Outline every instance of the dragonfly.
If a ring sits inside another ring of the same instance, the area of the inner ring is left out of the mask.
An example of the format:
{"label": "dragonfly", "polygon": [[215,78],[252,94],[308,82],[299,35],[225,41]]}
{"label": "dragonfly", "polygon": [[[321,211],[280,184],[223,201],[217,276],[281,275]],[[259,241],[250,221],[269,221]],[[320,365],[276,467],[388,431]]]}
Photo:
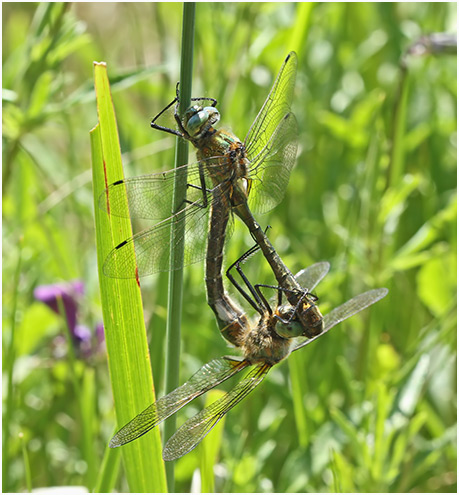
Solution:
{"label": "dragonfly", "polygon": [[[256,244],[227,269],[226,276],[247,302],[259,313],[262,319],[266,314],[274,319],[274,330],[277,335],[288,340],[294,337],[306,337],[310,339],[321,334],[324,330],[323,317],[317,304],[318,297],[312,293],[312,289],[316,286],[329,271],[331,265],[327,262],[318,262],[308,268],[307,272],[303,270],[296,275],[295,279],[301,289],[292,289],[284,287],[264,284],[258,284],[252,285],[242,269],[242,264],[260,249],[260,245]],[[224,338],[237,347],[241,347],[244,339],[240,337],[240,332],[233,330],[234,321],[239,321],[244,316],[240,313],[227,316],[221,322],[217,319]],[[234,304],[232,300],[223,289],[217,304],[211,306],[215,314],[220,314],[222,305]],[[277,304],[274,312],[260,288],[277,290]],[[293,306],[289,301],[283,305],[283,296],[294,292],[297,303]],[[232,272],[234,269],[238,272],[248,291],[248,292],[237,282]],[[314,285],[310,288],[306,287],[303,282],[312,281]],[[282,269],[287,270],[284,264]]]}
{"label": "dragonfly", "polygon": [[[278,293],[278,299],[277,310],[274,317],[278,323],[277,332],[283,329],[282,335],[288,338],[295,336],[305,336],[311,338],[323,332],[323,317],[318,307],[315,303],[316,297],[310,293],[310,289],[302,285],[291,273],[270,243],[264,230],[261,238],[270,248],[265,255],[271,266],[275,266],[275,272],[282,274],[278,279],[286,285],[282,286],[263,285],[259,284],[252,286],[242,270],[242,264],[262,247],[257,243],[227,269],[226,276],[247,302],[263,317],[266,312],[271,313],[270,305],[260,290],[261,287],[275,289]],[[240,327],[247,328],[248,324],[246,314],[225,291],[221,272],[226,226],[229,215],[229,211],[225,204],[219,204],[218,199],[211,213],[206,264],[206,279],[207,301],[216,316],[217,322],[223,337],[236,347],[241,347]],[[233,269],[237,271],[248,289],[249,293],[241,287],[232,273]],[[328,267],[321,277],[327,273],[329,266],[328,262],[314,265],[314,270],[323,270]],[[282,295],[286,295],[289,304],[282,305]],[[295,285],[289,284],[288,275],[295,281]]]}
{"label": "dragonfly", "polygon": [[[262,315],[266,308],[269,312],[269,306],[263,296],[252,289],[241,268],[242,263],[260,249],[271,267],[278,283],[277,289],[279,294],[284,293],[292,309],[286,319],[277,313],[276,317],[283,326],[290,325],[291,330],[295,329],[298,335],[310,337],[320,334],[323,330],[322,321],[322,316],[308,290],[301,285],[285,265],[266,235],[254,218],[246,203],[234,208],[239,211],[256,242],[255,246],[237,260],[226,272],[227,277],[251,306]],[[225,338],[238,347],[238,343],[229,338],[232,334],[231,327],[228,322],[240,322],[244,317],[244,313],[231,298],[227,297],[223,286],[222,269],[225,240],[231,209],[228,198],[217,190],[214,194],[214,201],[210,209],[210,225],[207,242],[206,271],[205,278],[208,304],[215,314],[219,328],[227,328]],[[231,273],[233,267],[237,270],[251,293],[251,297],[239,286]]]}
{"label": "dragonfly", "polygon": [[[138,438],[152,429],[193,400],[244,370],[249,369],[248,373],[226,394],[185,422],[166,443],[163,450],[163,459],[167,461],[176,460],[194,449],[219,421],[261,383],[272,367],[288,357],[292,353],[311,343],[341,322],[361,311],[386,296],[388,290],[384,288],[371,290],[354,297],[331,311],[323,317],[321,333],[311,338],[305,336],[291,337],[298,330],[290,324],[283,325],[277,316],[283,318],[296,309],[288,304],[279,304],[286,289],[278,287],[278,301],[275,309],[267,308],[267,301],[261,296],[260,317],[256,323],[252,323],[242,314],[235,321],[228,312],[228,325],[232,327],[229,333],[223,328],[222,334],[233,341],[242,351],[243,357],[224,356],[213,360],[203,366],[184,384],[152,404],[118,431],[111,440],[109,445],[113,448],[121,446]],[[313,290],[328,272],[330,265],[326,262],[319,262],[301,271],[294,276],[299,286],[308,287],[307,293]],[[259,284],[253,287],[250,284],[249,293],[260,295],[263,285]],[[241,263],[237,262],[231,266],[241,272]],[[225,292],[222,299],[231,299]]]}
{"label": "dragonfly", "polygon": [[[297,147],[297,125],[295,117],[290,110],[297,70],[297,55],[292,51],[286,58],[260,111],[251,126],[243,142],[227,130],[214,128],[220,118],[214,98],[192,98],[193,105],[187,110],[181,119],[178,113],[180,94],[177,84],[175,99],[152,120],[151,127],[180,137],[194,144],[198,161],[172,170],[117,181],[110,185],[99,197],[99,207],[116,216],[124,217],[127,208],[130,218],[149,219],[157,222],[152,227],[140,232],[118,244],[108,255],[104,263],[103,271],[107,276],[117,278],[136,278],[171,269],[176,269],[203,259],[206,251],[206,235],[208,231],[209,211],[216,202],[216,197],[224,197],[230,211],[249,222],[253,231],[254,226],[252,213],[264,213],[275,207],[283,198],[296,157]],[[184,258],[170,263],[170,229],[173,224],[184,234],[176,237],[175,242],[181,242],[185,238]],[[172,196],[176,177],[186,177],[186,198],[178,211],[172,214]],[[172,129],[158,124],[158,119],[175,105],[174,113],[177,129]]]}

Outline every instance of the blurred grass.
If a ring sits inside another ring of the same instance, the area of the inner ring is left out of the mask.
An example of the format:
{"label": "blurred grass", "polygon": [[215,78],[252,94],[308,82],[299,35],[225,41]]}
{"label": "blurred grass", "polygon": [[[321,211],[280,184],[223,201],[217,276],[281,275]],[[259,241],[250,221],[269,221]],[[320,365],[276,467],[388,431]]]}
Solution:
{"label": "blurred grass", "polygon": [[[300,63],[293,107],[300,127],[300,151],[283,204],[258,221],[271,227],[271,241],[293,273],[317,260],[330,260],[331,272],[316,290],[324,313],[367,287],[387,286],[391,293],[372,309],[342,325],[294,357],[302,388],[290,383],[287,365],[278,366],[256,392],[227,416],[219,456],[214,467],[215,491],[396,491],[456,492],[456,196],[457,64],[455,56],[403,54],[424,34],[456,30],[456,5],[443,3],[354,4],[203,3],[197,6],[193,95],[217,97],[223,124],[243,138],[262,103],[286,53],[297,49]],[[87,289],[79,309],[79,321],[92,328],[101,318],[95,251],[88,132],[96,120],[92,80],[92,61],[104,59],[109,65],[126,177],[173,167],[173,140],[151,130],[148,121],[173,98],[178,74],[182,7],[178,4],[15,4],[3,4],[3,372],[13,383],[3,411],[10,420],[9,433],[3,440],[3,492],[27,489],[22,446],[28,454],[32,487],[89,485],[78,417],[78,403],[72,391],[70,363],[56,342],[63,326],[57,316],[32,299],[36,285],[77,278],[84,280]],[[229,352],[205,303],[202,263],[185,269],[182,327],[181,383],[206,361]],[[81,378],[94,369],[93,436],[98,473],[115,421],[104,352],[100,351],[75,363]],[[157,395],[162,395],[167,274],[141,281]],[[202,460],[197,449],[180,460],[176,467],[176,491],[188,491]],[[227,261],[234,261],[252,241],[238,223],[227,250]],[[269,268],[256,256],[245,266],[251,281],[272,283]],[[203,406],[199,401],[178,414],[178,425]],[[10,342],[14,345],[13,376],[8,370]],[[22,241],[21,270],[16,281],[20,237]],[[117,481],[117,490],[127,491],[124,474]]]}

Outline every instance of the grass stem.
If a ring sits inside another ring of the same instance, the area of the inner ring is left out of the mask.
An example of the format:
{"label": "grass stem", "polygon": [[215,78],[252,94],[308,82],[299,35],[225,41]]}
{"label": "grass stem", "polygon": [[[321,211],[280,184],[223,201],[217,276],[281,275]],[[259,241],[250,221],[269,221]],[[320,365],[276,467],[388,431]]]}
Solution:
{"label": "grass stem", "polygon": [[[165,373],[165,391],[167,394],[179,386],[180,347],[180,335],[182,304],[183,280],[183,269],[175,270],[171,269],[169,277],[168,309],[167,316],[166,368]],[[180,80],[180,101],[179,110],[181,116],[190,104],[191,94],[193,58],[195,11],[195,3],[185,3],[183,11],[183,23]],[[180,265],[184,255],[184,248],[183,225],[179,226],[173,226],[171,233],[171,266]],[[186,173],[178,175],[174,186],[173,208],[175,214],[182,206],[186,196]],[[188,160],[188,143],[184,140],[177,137],[175,167],[186,164]],[[166,474],[169,493],[174,491],[174,462],[166,463]],[[175,415],[165,422],[164,435],[165,441],[174,433],[176,426]],[[183,239],[182,242],[176,242],[176,239]]]}

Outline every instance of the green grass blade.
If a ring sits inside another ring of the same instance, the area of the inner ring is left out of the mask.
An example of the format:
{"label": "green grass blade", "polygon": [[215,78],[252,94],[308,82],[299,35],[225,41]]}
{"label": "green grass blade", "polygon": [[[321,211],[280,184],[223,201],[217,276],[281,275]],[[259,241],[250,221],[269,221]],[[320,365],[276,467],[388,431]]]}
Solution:
{"label": "green grass blade", "polygon": [[[98,197],[108,184],[123,177],[120,148],[115,117],[105,64],[95,64],[95,82],[99,123],[91,132],[91,141],[93,164],[93,176],[99,279],[110,373],[118,427],[122,426],[154,401],[153,384],[142,307],[140,288],[136,280],[124,280],[110,279],[103,274],[102,265],[107,254],[113,247],[132,234],[129,220],[112,217],[98,208]],[[164,492],[166,488],[164,466],[161,455],[161,447],[159,431],[155,430],[149,435],[122,447],[124,465],[130,489],[134,492]]]}
{"label": "green grass blade", "polygon": [[65,332],[68,346],[68,357],[70,378],[78,406],[78,420],[81,425],[82,432],[80,437],[82,456],[88,467],[85,476],[85,485],[92,491],[95,484],[96,476],[96,461],[94,449],[94,418],[96,414],[96,398],[94,382],[94,371],[89,368],[84,370],[82,379],[78,370],[79,365],[72,340],[72,333],[65,317],[66,312],[62,297],[57,297],[57,303],[59,312],[65,322],[66,330]]}
{"label": "green grass blade", "polygon": [[114,490],[116,481],[119,471],[122,449],[116,449],[106,448],[104,454],[101,467],[99,472],[98,477],[94,491],[94,493],[112,493]]}
{"label": "green grass blade", "polygon": [[24,439],[22,431],[19,435],[21,446],[25,475],[27,490],[30,494],[32,491],[32,477],[29,458],[27,447],[24,440]]}
{"label": "green grass blade", "polygon": [[15,413],[15,407],[14,394],[15,392],[13,380],[13,371],[15,367],[16,355],[16,329],[17,307],[19,280],[21,272],[23,239],[21,239],[18,246],[19,247],[16,267],[14,277],[14,290],[10,324],[11,331],[8,344],[3,346],[4,352],[4,362],[6,366],[7,385],[6,388],[7,391],[4,409],[3,424],[2,453],[3,453],[2,462],[2,488],[5,492],[9,490],[9,476],[10,450],[9,439],[11,434],[10,427],[12,419]]}
{"label": "green grass blade", "polygon": [[391,152],[391,160],[389,182],[388,186],[393,186],[399,183],[404,171],[405,162],[404,157],[405,156],[404,149],[405,129],[407,118],[407,113],[408,99],[410,87],[410,77],[405,68],[401,72],[400,77],[399,92],[394,114],[393,130],[393,144]]}
{"label": "green grass blade", "polygon": [[[215,493],[214,467],[217,462],[217,458],[221,447],[225,420],[225,416],[210,432],[207,436],[201,443],[198,448],[201,477],[201,493]],[[213,403],[222,398],[225,394],[225,392],[221,390],[211,390],[207,395],[204,407],[208,407]]]}
{"label": "green grass blade", "polygon": [[88,368],[84,370],[80,388],[81,392],[81,397],[79,401],[80,405],[82,429],[82,447],[88,467],[86,475],[87,485],[92,492],[96,483],[97,473],[97,454],[94,448],[95,440],[95,434],[94,427],[95,425],[94,418],[97,414],[97,395],[94,369]]}
{"label": "green grass blade", "polygon": [[[183,279],[183,270],[174,270],[170,272],[169,281],[167,331],[166,356],[165,388],[167,394],[179,386],[180,342],[180,336],[182,305]],[[184,3],[183,20],[180,92],[181,97],[179,111],[181,116],[190,105],[192,76],[194,33],[195,3]],[[178,175],[174,188],[173,211],[178,211],[183,204],[186,194],[186,174]],[[175,238],[184,236],[175,226],[171,233],[171,263],[183,258],[184,252],[184,243],[174,243]],[[188,143],[178,137],[177,142],[175,167],[188,163]],[[176,420],[174,415],[165,422],[164,435],[166,440],[172,436],[176,427]],[[169,462],[166,467],[168,485],[170,492],[174,491],[174,462]]]}
{"label": "green grass blade", "polygon": [[305,377],[304,357],[299,353],[294,353],[289,356],[288,362],[290,374],[292,393],[293,409],[296,425],[298,432],[298,440],[300,447],[307,448],[310,438],[308,420],[304,404],[303,399],[307,394],[307,387]]}

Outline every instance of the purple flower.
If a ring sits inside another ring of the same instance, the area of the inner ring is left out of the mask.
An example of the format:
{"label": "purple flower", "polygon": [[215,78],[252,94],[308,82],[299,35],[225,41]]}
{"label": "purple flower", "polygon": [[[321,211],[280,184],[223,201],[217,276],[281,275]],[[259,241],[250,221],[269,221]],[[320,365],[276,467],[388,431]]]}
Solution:
{"label": "purple flower", "polygon": [[85,357],[89,357],[92,353],[93,349],[92,348],[92,334],[91,330],[87,327],[83,325],[79,325],[77,324],[72,335],[73,341],[75,342],[76,346],[79,350],[80,354]]}
{"label": "purple flower", "polygon": [[[79,299],[84,293],[84,282],[78,280],[66,283],[38,286],[34,291],[34,297],[45,304],[57,314],[61,314],[62,307],[65,312],[65,316],[70,333],[75,346],[81,356],[87,357],[95,351],[93,347],[93,334],[88,327],[77,323],[78,319],[78,307]],[[104,339],[103,325],[100,322],[96,327],[95,333],[97,342],[96,349],[100,349]]]}
{"label": "purple flower", "polygon": [[56,284],[39,286],[34,290],[34,297],[45,304],[58,314],[61,314],[60,309],[59,299],[61,299],[65,312],[67,323],[72,335],[74,334],[77,318],[77,309],[78,305],[77,298],[84,294],[84,283],[81,281],[73,281],[69,283]]}
{"label": "purple flower", "polygon": [[102,322],[98,322],[96,326],[96,335],[97,341],[99,345],[103,343],[105,340],[104,327]]}

